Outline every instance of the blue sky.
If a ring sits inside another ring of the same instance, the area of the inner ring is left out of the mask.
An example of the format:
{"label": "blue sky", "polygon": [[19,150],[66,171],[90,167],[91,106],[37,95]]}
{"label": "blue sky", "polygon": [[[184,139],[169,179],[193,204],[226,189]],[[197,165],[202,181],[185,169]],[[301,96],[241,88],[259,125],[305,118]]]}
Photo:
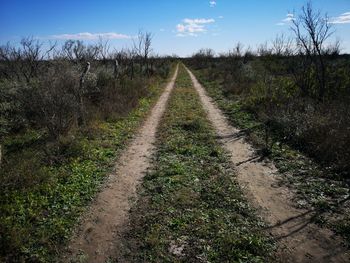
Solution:
{"label": "blue sky", "polygon": [[[255,48],[259,44],[273,39],[276,34],[283,32],[289,34],[288,13],[298,13],[305,0],[164,0],[111,0],[107,1],[89,0],[82,1],[78,0],[62,0],[58,1],[42,0],[0,0],[0,44],[10,41],[14,43],[19,41],[22,36],[33,36],[45,40],[63,41],[68,38],[81,39],[89,42],[101,37],[110,39],[110,44],[117,49],[130,46],[134,36],[141,30],[153,32],[153,50],[160,54],[177,54],[182,56],[189,55],[201,48],[212,48],[218,52],[226,51],[234,46],[237,41]],[[337,30],[333,37],[338,37],[341,41],[344,52],[350,53],[350,0],[316,0],[312,1],[314,8],[328,13],[334,23],[333,27]]]}

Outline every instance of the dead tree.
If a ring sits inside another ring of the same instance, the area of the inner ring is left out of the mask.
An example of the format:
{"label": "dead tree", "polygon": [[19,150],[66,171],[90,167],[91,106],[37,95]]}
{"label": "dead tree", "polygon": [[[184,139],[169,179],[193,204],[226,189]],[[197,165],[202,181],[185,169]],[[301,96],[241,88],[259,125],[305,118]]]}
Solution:
{"label": "dead tree", "polygon": [[75,64],[83,63],[87,61],[92,61],[98,58],[101,49],[100,45],[87,45],[89,46],[84,45],[83,41],[77,40],[76,41],[72,40],[67,40],[62,47],[62,53],[63,57],[64,57]]}
{"label": "dead tree", "polygon": [[110,58],[110,46],[108,40],[104,41],[100,36],[99,41],[97,46],[98,48],[98,54],[100,59],[104,65],[107,70],[107,68],[109,63],[108,62]]}
{"label": "dead tree", "polygon": [[318,95],[319,99],[323,99],[325,95],[327,82],[325,56],[326,49],[325,44],[326,40],[330,37],[333,32],[327,15],[323,15],[318,11],[314,12],[311,2],[308,2],[308,4],[302,8],[302,12],[300,16],[292,21],[292,25],[291,28],[295,35],[297,40],[297,45],[300,51],[299,52],[310,60],[314,66],[317,81],[318,85]]}
{"label": "dead tree", "polygon": [[275,39],[272,42],[272,53],[277,56],[289,56],[293,54],[292,47],[293,42],[291,38],[288,37],[288,38],[283,34],[279,35],[277,35]]}
{"label": "dead tree", "polygon": [[20,46],[16,48],[8,43],[4,46],[0,47],[0,59],[6,66],[3,74],[8,78],[15,78],[19,81],[24,79],[28,84],[33,78],[37,78],[44,69],[44,60],[50,58],[50,53],[54,51],[56,47],[56,43],[50,43],[49,47],[45,50],[43,47],[43,42],[38,41],[31,37],[23,38],[20,43]]}
{"label": "dead tree", "polygon": [[152,50],[151,47],[152,38],[152,34],[148,32],[147,31],[144,35],[144,40],[143,53],[143,57],[144,63],[146,66],[146,72],[149,74],[149,56]]}
{"label": "dead tree", "polygon": [[65,57],[70,61],[76,64],[77,64],[84,59],[84,51],[85,47],[82,41],[76,40],[78,41],[71,40],[67,40],[62,47],[62,52],[64,57]]}
{"label": "dead tree", "polygon": [[236,59],[240,59],[243,55],[243,49],[244,47],[242,43],[238,42],[234,47],[233,49],[228,52],[228,57]]}
{"label": "dead tree", "polygon": [[145,67],[145,70],[148,75],[149,69],[149,56],[152,50],[151,46],[152,42],[152,34],[149,32],[145,32],[139,31],[137,42],[134,41],[134,46],[133,48],[137,55],[137,56],[141,58],[141,66],[140,71],[142,71],[142,68]]}

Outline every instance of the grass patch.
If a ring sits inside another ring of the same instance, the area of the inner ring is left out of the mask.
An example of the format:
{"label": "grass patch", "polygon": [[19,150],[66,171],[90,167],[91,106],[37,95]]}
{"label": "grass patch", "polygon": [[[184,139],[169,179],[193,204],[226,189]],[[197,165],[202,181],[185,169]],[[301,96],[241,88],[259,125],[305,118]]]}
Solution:
{"label": "grass patch", "polygon": [[213,129],[206,118],[206,114],[193,87],[189,76],[183,67],[179,67],[179,75],[166,112],[158,132],[158,150],[155,157],[153,170],[146,175],[144,179],[141,196],[132,213],[131,229],[127,236],[129,252],[126,256],[131,262],[267,262],[272,246],[271,242],[262,234],[263,222],[256,216],[254,211],[247,203],[235,179],[233,170],[227,155],[217,141]]}
{"label": "grass patch", "polygon": [[85,130],[61,139],[59,152],[64,155],[63,161],[47,162],[45,151],[55,151],[56,144],[51,150],[49,144],[40,143],[44,134],[32,131],[26,134],[10,138],[6,142],[8,149],[17,148],[14,152],[8,151],[6,167],[2,167],[2,180],[8,179],[9,184],[2,189],[0,195],[0,262],[54,262],[61,246],[70,238],[72,230],[81,214],[89,203],[93,199],[101,184],[111,170],[118,155],[140,125],[162,91],[164,80],[157,80],[150,88],[150,95],[139,100],[137,107],[125,116],[113,121],[96,121]]}
{"label": "grass patch", "polygon": [[[283,184],[289,185],[296,194],[296,198],[295,202],[298,207],[305,208],[314,208],[318,210],[319,214],[316,218],[315,222],[322,226],[327,226],[343,236],[350,245],[349,218],[347,215],[350,213],[349,201],[350,193],[349,184],[340,176],[331,171],[331,167],[322,167],[313,160],[291,146],[282,142],[279,136],[270,131],[269,134],[269,142],[268,157],[272,159],[282,175],[280,179]],[[208,81],[204,75],[206,71],[194,71],[198,79],[203,85],[208,93],[216,102],[219,107],[225,114],[233,125],[245,131],[247,135],[248,140],[254,144],[257,148],[262,150],[266,148],[266,133],[263,123],[258,120],[255,116],[243,107],[242,97],[225,94],[222,84],[217,81]],[[266,153],[266,151],[261,152]]]}

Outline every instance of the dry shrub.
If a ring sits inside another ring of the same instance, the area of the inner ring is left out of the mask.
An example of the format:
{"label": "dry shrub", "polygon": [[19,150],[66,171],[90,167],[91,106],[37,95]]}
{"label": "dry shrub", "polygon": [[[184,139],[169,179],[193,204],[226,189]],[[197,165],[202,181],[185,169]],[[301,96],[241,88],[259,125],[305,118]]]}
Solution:
{"label": "dry shrub", "polygon": [[339,172],[343,173],[344,176],[349,176],[350,166],[349,162],[350,158],[350,109],[347,103],[340,101],[334,101],[326,103],[320,103],[310,99],[295,98],[288,103],[272,109],[268,112],[269,117],[273,122],[277,124],[279,131],[284,138],[325,165],[330,167]]}
{"label": "dry shrub", "polygon": [[99,98],[97,100],[98,112],[102,117],[104,119],[114,119],[124,115],[128,113],[137,106],[140,98],[148,95],[147,80],[145,84],[145,79],[141,78],[135,78],[131,80],[127,77],[119,79],[115,79],[112,74],[108,74],[107,72],[100,72],[98,75],[98,79],[97,84],[100,90]]}
{"label": "dry shrub", "polygon": [[79,78],[77,73],[65,66],[56,67],[56,70],[52,69],[48,72],[48,74],[42,77],[39,81],[30,91],[30,101],[27,101],[28,106],[35,115],[36,122],[39,126],[46,127],[50,137],[57,138],[61,135],[66,134],[75,122],[77,116],[78,106],[77,93],[79,88],[78,83]]}

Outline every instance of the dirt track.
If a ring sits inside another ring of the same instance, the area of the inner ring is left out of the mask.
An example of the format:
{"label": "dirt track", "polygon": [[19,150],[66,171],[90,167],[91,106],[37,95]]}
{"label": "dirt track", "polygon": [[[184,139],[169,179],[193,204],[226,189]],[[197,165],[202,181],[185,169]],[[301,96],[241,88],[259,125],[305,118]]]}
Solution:
{"label": "dirt track", "polygon": [[[231,155],[231,160],[236,166],[238,180],[250,200],[259,210],[264,219],[271,225],[267,230],[275,238],[279,245],[278,252],[276,256],[281,262],[350,262],[349,254],[341,244],[341,240],[334,235],[331,231],[321,228],[310,222],[315,212],[295,208],[292,202],[292,195],[288,188],[278,186],[277,170],[272,163],[258,160],[252,147],[244,140],[239,131],[230,125],[222,113],[207,95],[192,73],[189,72],[191,78],[203,104],[223,146]],[[177,68],[175,74],[149,116],[129,146],[122,154],[117,165],[116,172],[110,175],[104,187],[98,195],[81,222],[80,226],[68,248],[69,252],[62,258],[62,262],[76,261],[100,263],[116,256],[120,247],[121,235],[128,223],[128,213],[132,205],[132,199],[136,199],[136,189],[150,164],[150,157],[154,151],[155,136],[158,124],[164,112],[167,101],[173,88],[177,73]]]}
{"label": "dirt track", "polygon": [[225,148],[231,155],[231,159],[236,167],[238,181],[253,204],[260,210],[263,217],[271,226],[266,230],[278,241],[279,246],[277,254],[277,258],[282,262],[315,262],[319,263],[342,262],[350,262],[350,257],[346,250],[342,245],[340,240],[329,230],[321,228],[310,222],[315,211],[308,211],[295,208],[292,202],[292,195],[288,188],[278,186],[277,170],[272,163],[259,161],[253,149],[244,139],[238,129],[231,126],[226,119],[223,114],[206,94],[203,88],[198,82],[192,73],[188,71],[203,104],[208,113],[208,117],[216,130],[219,138]]}
{"label": "dirt track", "polygon": [[124,226],[128,223],[128,213],[132,204],[132,199],[136,197],[136,190],[137,186],[144,175],[150,164],[150,158],[154,150],[155,136],[158,124],[164,112],[168,98],[174,86],[178,68],[171,80],[167,85],[163,93],[154,107],[151,113],[129,146],[122,154],[117,164],[115,173],[110,175],[104,187],[98,195],[87,212],[83,217],[78,230],[68,246],[68,252],[64,258],[62,258],[62,262],[77,261],[96,263],[100,263],[104,262],[115,255],[118,239]]}

